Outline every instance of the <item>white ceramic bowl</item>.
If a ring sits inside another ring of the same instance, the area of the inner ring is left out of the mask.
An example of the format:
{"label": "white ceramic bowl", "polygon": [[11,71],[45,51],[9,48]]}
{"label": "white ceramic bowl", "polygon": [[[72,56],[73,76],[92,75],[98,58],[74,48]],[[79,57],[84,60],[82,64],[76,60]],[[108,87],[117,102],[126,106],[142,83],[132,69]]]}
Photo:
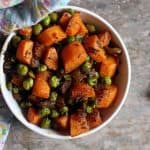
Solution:
{"label": "white ceramic bowl", "polygon": [[109,30],[111,32],[113,39],[114,42],[121,48],[123,52],[121,56],[120,55],[121,63],[119,67],[119,73],[117,77],[116,78],[116,83],[118,86],[119,91],[115,102],[109,109],[105,110],[102,111],[102,117],[104,121],[100,126],[78,136],[74,137],[62,135],[55,131],[50,129],[42,129],[28,122],[22,113],[20,108],[10,92],[7,90],[6,85],[6,77],[3,70],[4,58],[5,52],[7,49],[8,45],[12,38],[15,33],[11,33],[6,40],[3,46],[2,51],[0,57],[0,78],[1,88],[2,94],[9,108],[16,118],[23,124],[28,128],[42,135],[46,136],[50,138],[61,139],[72,139],[82,137],[86,135],[90,135],[90,134],[102,129],[104,127],[115,117],[120,110],[124,103],[129,89],[131,74],[131,67],[128,53],[124,43],[122,39],[115,29],[105,20],[101,17],[85,9],[77,7],[71,6],[65,6],[67,7],[63,7],[55,8],[54,11],[59,11],[70,8],[74,9],[80,12],[83,20],[88,23],[91,23],[95,24],[98,28],[103,29]]}

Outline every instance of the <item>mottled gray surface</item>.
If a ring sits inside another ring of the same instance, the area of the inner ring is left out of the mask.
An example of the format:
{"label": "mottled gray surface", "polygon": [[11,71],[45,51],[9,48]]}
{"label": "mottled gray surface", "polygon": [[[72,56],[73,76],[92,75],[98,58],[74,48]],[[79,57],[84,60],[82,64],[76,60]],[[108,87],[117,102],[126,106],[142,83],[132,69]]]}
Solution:
{"label": "mottled gray surface", "polygon": [[102,16],[110,22],[119,32],[123,38],[127,46],[130,55],[132,66],[132,79],[130,91],[126,102],[120,113],[118,115],[107,127],[102,130],[90,136],[81,139],[64,141],[54,140],[43,137],[34,133],[26,128],[22,125],[16,120],[13,121],[12,127],[10,132],[9,137],[5,146],[5,150],[61,150],[59,149],[68,150],[110,150],[146,150],[150,149],[150,0],[72,0],[70,4],[80,6],[88,9],[93,11]]}

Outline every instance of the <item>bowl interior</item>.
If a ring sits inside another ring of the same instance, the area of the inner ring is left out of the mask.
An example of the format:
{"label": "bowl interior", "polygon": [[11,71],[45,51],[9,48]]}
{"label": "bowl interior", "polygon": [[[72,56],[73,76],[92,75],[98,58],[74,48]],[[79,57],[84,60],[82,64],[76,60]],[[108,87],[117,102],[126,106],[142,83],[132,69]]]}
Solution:
{"label": "bowl interior", "polygon": [[[84,9],[76,7],[68,6],[67,7],[55,8],[55,11],[60,11],[64,9],[72,8],[76,10],[81,12],[82,19],[87,23],[91,23],[96,25],[99,30],[103,30],[105,29],[110,31],[112,35],[114,43],[120,47],[123,51],[122,55],[120,57],[121,63],[119,67],[119,72],[115,80],[115,81],[118,86],[119,91],[116,100],[110,108],[106,110],[100,110],[102,111],[101,115],[103,120],[103,124],[96,128],[91,130],[88,132],[80,135],[76,137],[75,138],[84,136],[94,132],[100,129],[106,125],[117,113],[120,109],[122,105],[124,102],[128,89],[130,77],[129,60],[128,56],[127,51],[120,37],[113,27],[102,18]],[[19,106],[14,99],[11,93],[7,90],[6,85],[6,79],[5,75],[3,71],[4,58],[4,54],[7,49],[9,43],[14,34],[13,32],[7,39],[3,47],[2,52],[0,58],[0,73],[1,79],[0,77],[1,89],[2,93],[5,100],[8,106],[12,112],[16,117],[19,120],[27,127],[40,134],[44,135],[48,137],[60,139],[71,139],[72,137],[59,134],[59,133],[49,129],[42,129],[34,125],[29,123],[23,115]]]}

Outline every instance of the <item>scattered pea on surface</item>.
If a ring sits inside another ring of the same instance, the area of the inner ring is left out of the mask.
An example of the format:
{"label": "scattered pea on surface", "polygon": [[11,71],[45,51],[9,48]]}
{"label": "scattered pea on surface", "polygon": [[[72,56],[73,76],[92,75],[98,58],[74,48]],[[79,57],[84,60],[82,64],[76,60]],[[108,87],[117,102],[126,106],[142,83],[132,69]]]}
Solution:
{"label": "scattered pea on surface", "polygon": [[39,35],[43,29],[42,25],[40,24],[36,24],[38,25],[33,26],[33,34],[35,35]]}
{"label": "scattered pea on surface", "polygon": [[17,68],[17,71],[19,75],[24,76],[28,73],[28,67],[27,66],[23,64],[19,64]]}
{"label": "scattered pea on surface", "polygon": [[44,118],[42,121],[40,126],[42,127],[40,128],[46,128],[44,129],[50,128],[51,122],[52,121],[48,118]]}

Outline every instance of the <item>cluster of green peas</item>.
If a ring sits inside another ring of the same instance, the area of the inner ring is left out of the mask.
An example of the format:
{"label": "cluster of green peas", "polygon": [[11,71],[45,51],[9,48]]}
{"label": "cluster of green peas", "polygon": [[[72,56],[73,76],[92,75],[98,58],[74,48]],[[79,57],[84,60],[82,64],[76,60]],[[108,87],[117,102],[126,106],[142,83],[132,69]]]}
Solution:
{"label": "cluster of green peas", "polygon": [[[43,118],[43,119],[40,126],[43,128],[49,128],[51,124],[51,119],[50,118],[54,119],[58,117],[60,114],[63,115],[67,115],[68,114],[68,110],[69,110],[67,106],[65,106],[61,108],[59,113],[57,110],[48,108],[46,107],[41,108],[39,111],[40,116]],[[48,117],[49,116],[51,117]]]}
{"label": "cluster of green peas", "polygon": [[[28,66],[23,64],[19,64],[17,67],[17,71],[19,75],[24,76],[26,76],[28,73],[29,77],[23,81],[23,87],[25,90],[29,90],[33,87],[34,83],[34,80],[35,76],[33,72],[31,70],[30,72]],[[54,75],[55,76],[52,76],[49,82],[51,87],[56,88],[60,85],[60,78],[58,78],[58,77]],[[42,72],[47,70],[47,66],[43,64],[40,64],[38,68],[38,72]],[[11,83],[8,83],[8,89],[10,89],[11,91]],[[12,90],[15,92],[12,93],[17,93],[18,90],[15,90],[18,88],[14,87],[16,88]]]}
{"label": "cluster of green peas", "polygon": [[[95,86],[97,84],[99,77],[100,79],[99,73],[95,71],[94,74],[93,73],[91,77],[90,75],[88,79],[87,80],[88,84],[91,86]],[[89,74],[92,68],[92,63],[90,61],[90,57],[88,56],[85,63],[82,65],[82,71],[88,74]],[[103,84],[110,85],[112,82],[111,78],[108,76],[104,76],[106,77],[101,78],[101,81]]]}
{"label": "cluster of green peas", "polygon": [[[69,107],[65,106],[60,109],[60,112],[56,111],[58,110],[47,108],[45,107],[41,108],[39,112],[42,118],[45,118],[42,120],[41,127],[44,128],[49,128],[51,123],[51,120],[47,117],[45,116],[51,116],[51,118],[56,118],[60,115],[58,114],[65,115],[67,114],[69,109],[67,108]],[[19,64],[17,67],[17,71],[19,75],[24,76],[29,75],[29,77],[23,81],[23,87],[25,90],[29,90],[33,87],[34,83],[34,79],[35,77],[33,72],[29,71],[28,67],[27,66],[23,64]],[[52,76],[49,82],[50,86],[53,88],[57,88],[60,84],[60,77],[59,79],[56,75]],[[9,82],[7,85],[8,90],[10,90],[15,94],[19,93],[19,89],[17,87],[13,87],[12,83]],[[52,93],[51,91],[50,100],[51,102],[55,103],[58,97],[58,93],[54,91]],[[42,64],[38,67],[38,71],[40,72],[45,71],[47,70],[47,66]],[[21,107],[26,107],[26,106],[31,104],[27,103],[23,103],[25,102],[21,103]],[[70,75],[65,75],[65,78],[68,79],[70,78]]]}

